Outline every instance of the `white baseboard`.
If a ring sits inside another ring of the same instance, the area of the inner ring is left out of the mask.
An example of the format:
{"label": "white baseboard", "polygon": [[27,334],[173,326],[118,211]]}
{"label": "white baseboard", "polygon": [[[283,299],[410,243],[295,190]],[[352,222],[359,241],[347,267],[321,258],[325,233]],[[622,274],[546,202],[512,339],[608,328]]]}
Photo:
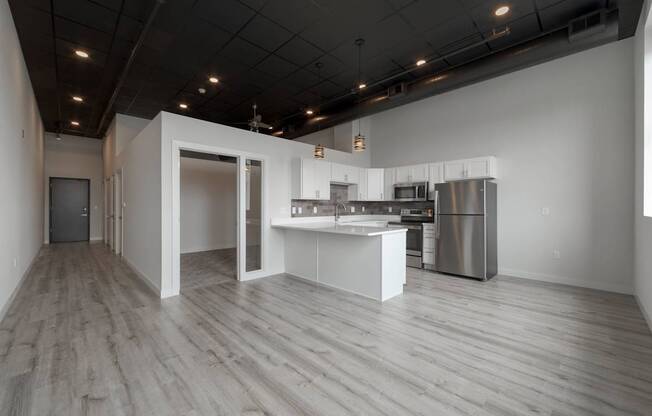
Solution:
{"label": "white baseboard", "polygon": [[126,263],[129,268],[131,268],[134,273],[139,279],[143,281],[146,285],[152,292],[154,294],[158,297],[162,297],[161,289],[154,283],[143,273],[131,262],[125,257],[122,257],[122,260]]}
{"label": "white baseboard", "polygon": [[651,331],[652,331],[652,320],[651,316],[648,312],[638,296],[634,294],[634,296],[644,318],[647,323],[647,324]]}
{"label": "white baseboard", "polygon": [[91,236],[90,241],[103,241],[103,237],[92,237]]}
{"label": "white baseboard", "polygon": [[29,265],[19,280],[16,286],[9,297],[4,305],[0,309],[0,323],[3,320],[8,312],[11,305],[15,299],[20,290],[24,284],[27,277],[30,273],[40,253],[40,248],[32,259]]}
{"label": "white baseboard", "polygon": [[585,279],[580,279],[563,276],[550,275],[546,274],[535,273],[519,270],[501,268],[499,271],[499,275],[504,275],[514,277],[560,284],[599,290],[624,294],[633,295],[633,288],[628,284],[623,284]]}

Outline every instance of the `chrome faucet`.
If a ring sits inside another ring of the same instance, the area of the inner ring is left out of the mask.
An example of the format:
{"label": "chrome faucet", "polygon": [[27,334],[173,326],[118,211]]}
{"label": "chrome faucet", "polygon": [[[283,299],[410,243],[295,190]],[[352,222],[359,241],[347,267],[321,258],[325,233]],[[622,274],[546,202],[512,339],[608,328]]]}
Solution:
{"label": "chrome faucet", "polygon": [[339,208],[340,206],[345,209],[344,210],[346,213],[346,206],[344,203],[340,202],[339,201],[336,205],[335,210],[335,221],[338,222],[340,218],[341,214],[340,216]]}

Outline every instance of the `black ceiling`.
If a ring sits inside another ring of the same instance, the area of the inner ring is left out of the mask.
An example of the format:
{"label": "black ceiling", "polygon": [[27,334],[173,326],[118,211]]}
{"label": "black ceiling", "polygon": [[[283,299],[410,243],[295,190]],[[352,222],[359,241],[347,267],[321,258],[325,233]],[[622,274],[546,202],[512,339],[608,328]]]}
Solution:
{"label": "black ceiling", "polygon": [[[365,82],[370,83],[414,67],[417,58],[434,58],[485,39],[492,30],[510,26],[510,35],[484,44],[404,76],[409,78],[442,70],[566,25],[570,19],[601,8],[618,8],[618,2],[610,0],[167,0],[159,8],[109,113],[117,112],[151,119],[162,109],[228,125],[251,119],[251,104],[256,102],[264,121],[277,127],[286,124],[306,107],[351,91],[358,79],[356,38],[364,38],[362,73]],[[155,0],[9,0],[46,130],[101,137],[111,116],[99,125],[119,78],[155,4]],[[494,16],[495,7],[504,4],[511,6],[511,13],[501,18]],[[74,49],[85,49],[91,54],[88,60],[74,56]],[[208,83],[209,74],[219,76],[220,84]],[[72,100],[73,95],[83,96],[85,100],[81,105]],[[180,101],[189,104],[187,111],[177,108]],[[70,120],[79,121],[80,127],[71,127]],[[316,69],[315,62],[324,63],[321,70]],[[203,95],[198,92],[199,87],[208,90]],[[621,0],[621,4],[642,2]]]}

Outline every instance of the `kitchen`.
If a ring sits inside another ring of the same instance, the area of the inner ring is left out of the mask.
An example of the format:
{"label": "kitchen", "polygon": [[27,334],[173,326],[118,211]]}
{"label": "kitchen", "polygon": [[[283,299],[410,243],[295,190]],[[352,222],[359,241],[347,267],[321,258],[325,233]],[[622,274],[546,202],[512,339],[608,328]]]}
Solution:
{"label": "kitchen", "polygon": [[[497,159],[493,155],[468,159],[383,168],[362,168],[316,159],[295,159],[292,166],[292,219],[279,219],[272,222],[274,227],[286,229],[286,243],[292,247],[286,250],[286,267],[289,274],[346,290],[351,290],[350,281],[360,279],[360,274],[367,270],[362,266],[381,262],[380,270],[385,270],[391,264],[398,275],[395,280],[406,282],[404,266],[473,278],[485,281],[497,274],[497,250],[496,197]],[[405,240],[399,243],[402,259],[394,252],[383,251],[380,259],[364,257],[354,246],[348,251],[324,254],[326,244],[319,245],[324,232],[360,237],[361,233],[394,234],[400,230],[405,232]],[[370,285],[370,290],[357,289],[352,291],[383,301],[391,298],[372,289],[382,286],[388,276],[373,269],[370,273],[375,273],[382,283]],[[318,265],[325,262],[357,265],[347,270],[326,270],[317,273]],[[308,242],[305,235],[312,231],[317,234]],[[314,264],[306,266],[306,260],[314,258]],[[403,292],[395,288],[392,292],[394,296]],[[313,251],[305,252],[302,248],[307,246]]]}

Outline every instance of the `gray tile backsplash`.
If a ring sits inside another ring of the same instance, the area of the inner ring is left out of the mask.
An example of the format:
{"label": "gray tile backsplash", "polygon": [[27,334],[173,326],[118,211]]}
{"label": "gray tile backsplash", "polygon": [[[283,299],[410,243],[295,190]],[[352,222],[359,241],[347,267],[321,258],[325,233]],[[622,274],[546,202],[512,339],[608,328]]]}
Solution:
{"label": "gray tile backsplash", "polygon": [[[301,207],[303,213],[292,214],[292,217],[300,217],[327,216],[335,214],[335,207],[337,203],[341,202],[345,204],[347,208],[346,213],[342,212],[341,215],[399,215],[401,209],[423,209],[433,207],[433,201],[422,202],[373,201],[369,202],[348,201],[348,186],[342,185],[331,184],[331,198],[329,201],[307,200],[292,200],[292,207]],[[355,207],[355,212],[351,213],[351,207]],[[313,212],[314,207],[317,207],[317,213]],[[364,206],[364,213],[362,210]]]}

